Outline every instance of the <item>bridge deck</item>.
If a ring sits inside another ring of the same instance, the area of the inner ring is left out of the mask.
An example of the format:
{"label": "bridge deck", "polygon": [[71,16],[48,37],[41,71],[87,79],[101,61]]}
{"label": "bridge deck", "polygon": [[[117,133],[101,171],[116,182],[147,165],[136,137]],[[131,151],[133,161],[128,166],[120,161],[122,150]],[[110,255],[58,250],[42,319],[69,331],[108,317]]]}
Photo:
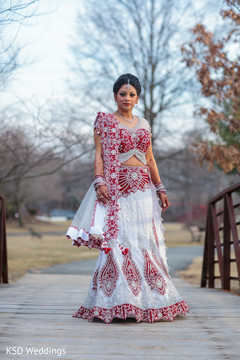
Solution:
{"label": "bridge deck", "polygon": [[[91,277],[86,275],[33,274],[28,273],[15,284],[0,285],[0,302],[1,316],[0,329],[2,341],[0,349],[0,358],[6,360],[14,359],[27,360],[41,359],[88,360],[139,360],[143,359],[162,360],[195,358],[199,359],[239,359],[240,349],[240,297],[229,293],[217,290],[197,288],[176,277],[171,279],[192,310],[186,317],[178,317],[172,322],[160,321],[152,324],[146,323],[136,324],[134,320],[116,320],[111,324],[105,324],[100,321],[89,322],[85,320],[71,317],[73,313],[84,301]],[[6,354],[6,346],[19,346],[19,352],[23,352],[20,356]],[[46,351],[43,355],[28,355],[25,347],[36,347],[36,351]],[[60,353],[54,354],[56,348]]]}

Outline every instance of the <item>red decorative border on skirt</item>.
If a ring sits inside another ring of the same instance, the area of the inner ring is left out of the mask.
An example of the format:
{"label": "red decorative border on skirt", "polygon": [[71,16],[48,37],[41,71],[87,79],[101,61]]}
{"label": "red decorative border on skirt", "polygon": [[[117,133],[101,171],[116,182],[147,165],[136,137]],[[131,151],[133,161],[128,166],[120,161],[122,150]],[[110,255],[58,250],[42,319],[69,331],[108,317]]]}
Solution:
{"label": "red decorative border on skirt", "polygon": [[[84,240],[81,238],[80,237],[76,240],[77,239],[72,239],[73,241],[73,246],[78,246],[76,247],[84,246],[88,247],[90,249],[94,248],[96,249],[103,250],[102,247],[102,243],[103,241],[101,237],[95,237],[90,234],[89,235],[89,239],[88,241]],[[70,238],[70,236],[67,236],[67,238]]]}
{"label": "red decorative border on skirt", "polygon": [[102,320],[106,323],[111,323],[114,318],[126,319],[127,317],[134,316],[137,322],[144,321],[152,323],[159,320],[168,320],[173,321],[176,315],[185,315],[190,309],[184,299],[182,301],[170,306],[164,308],[158,309],[152,309],[142,310],[142,309],[130,304],[126,304],[118,305],[110,309],[106,309],[98,307],[94,307],[93,309],[89,309],[85,307],[81,306],[79,310],[72,316],[74,317],[88,319],[89,322],[95,317],[96,317]]}

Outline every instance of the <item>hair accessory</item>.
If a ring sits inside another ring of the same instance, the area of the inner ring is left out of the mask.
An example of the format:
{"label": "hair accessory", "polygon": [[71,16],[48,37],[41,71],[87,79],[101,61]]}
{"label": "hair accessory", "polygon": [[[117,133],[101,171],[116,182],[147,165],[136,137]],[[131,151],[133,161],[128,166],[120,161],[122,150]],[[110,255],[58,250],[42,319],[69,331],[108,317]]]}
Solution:
{"label": "hair accessory", "polygon": [[128,79],[127,87],[129,90],[130,86],[130,79]]}

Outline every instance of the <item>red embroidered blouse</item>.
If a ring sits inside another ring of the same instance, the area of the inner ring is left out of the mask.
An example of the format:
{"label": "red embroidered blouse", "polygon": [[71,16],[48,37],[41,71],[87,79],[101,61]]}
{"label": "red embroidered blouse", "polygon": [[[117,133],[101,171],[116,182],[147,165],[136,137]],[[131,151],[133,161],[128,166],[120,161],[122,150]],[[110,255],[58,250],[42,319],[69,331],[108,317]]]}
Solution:
{"label": "red embroidered blouse", "polygon": [[150,145],[151,141],[150,132],[151,134],[150,126],[148,122],[143,118],[139,118],[138,123],[132,128],[127,127],[120,123],[119,124],[119,128],[120,144],[118,148],[119,152],[119,160],[121,164],[133,156],[136,156],[142,163],[147,164],[146,160],[145,155]]}

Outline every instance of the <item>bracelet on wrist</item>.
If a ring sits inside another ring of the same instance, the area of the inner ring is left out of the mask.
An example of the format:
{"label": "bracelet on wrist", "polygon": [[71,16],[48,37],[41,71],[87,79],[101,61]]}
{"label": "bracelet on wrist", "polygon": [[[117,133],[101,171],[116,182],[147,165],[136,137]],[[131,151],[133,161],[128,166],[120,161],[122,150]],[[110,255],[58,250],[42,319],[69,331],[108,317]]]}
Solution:
{"label": "bracelet on wrist", "polygon": [[104,179],[104,176],[102,175],[94,175],[93,177],[93,181],[94,180],[98,178],[100,178]]}
{"label": "bracelet on wrist", "polygon": [[93,178],[93,182],[95,190],[98,190],[96,189],[100,186],[106,186],[106,182],[104,177],[101,175],[95,175]]}
{"label": "bracelet on wrist", "polygon": [[156,192],[161,192],[166,194],[166,192],[167,194],[166,189],[162,182],[159,182],[155,184],[154,185],[156,189]]}

